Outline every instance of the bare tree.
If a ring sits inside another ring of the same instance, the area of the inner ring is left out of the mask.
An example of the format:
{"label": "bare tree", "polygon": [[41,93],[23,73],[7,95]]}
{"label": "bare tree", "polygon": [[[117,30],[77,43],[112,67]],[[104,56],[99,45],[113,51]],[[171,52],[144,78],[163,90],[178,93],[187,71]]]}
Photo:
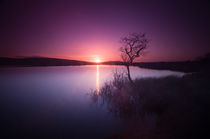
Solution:
{"label": "bare tree", "polygon": [[139,58],[143,53],[143,52],[148,46],[148,42],[149,42],[144,33],[132,33],[126,37],[122,37],[120,41],[122,45],[120,48],[121,53],[121,57],[127,69],[127,73],[129,81],[132,82],[133,82],[130,75],[130,65],[132,65],[135,59]]}

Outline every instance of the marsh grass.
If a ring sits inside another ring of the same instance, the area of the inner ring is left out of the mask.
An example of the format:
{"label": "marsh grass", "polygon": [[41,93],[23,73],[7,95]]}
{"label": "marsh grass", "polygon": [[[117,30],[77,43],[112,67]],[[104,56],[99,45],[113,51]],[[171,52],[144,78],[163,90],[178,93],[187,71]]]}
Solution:
{"label": "marsh grass", "polygon": [[179,77],[172,76],[161,78],[150,78],[136,79],[132,85],[123,73],[115,73],[113,81],[105,83],[104,85],[100,90],[99,94],[93,91],[91,96],[95,103],[99,103],[106,106],[109,112],[121,119],[124,124],[123,131],[120,133],[115,133],[109,138],[154,138],[158,139],[169,138],[190,138],[209,137],[210,135],[208,132],[210,128],[210,87],[209,83],[210,79],[210,74],[204,73],[187,74],[181,78]]}

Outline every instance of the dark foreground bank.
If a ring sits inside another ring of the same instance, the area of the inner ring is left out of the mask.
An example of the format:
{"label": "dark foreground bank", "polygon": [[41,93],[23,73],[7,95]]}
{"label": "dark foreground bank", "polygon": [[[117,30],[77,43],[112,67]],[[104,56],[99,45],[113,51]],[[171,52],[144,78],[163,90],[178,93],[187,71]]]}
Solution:
{"label": "dark foreground bank", "polygon": [[210,88],[209,84],[210,80],[210,74],[203,72],[204,73],[188,74],[181,78],[175,77],[156,78],[136,79],[133,84],[130,84],[122,74],[115,74],[113,82],[105,84],[101,89],[98,97],[97,92],[90,93],[93,102],[102,104],[103,105],[108,105],[109,112],[120,118],[123,124],[122,132],[111,134],[108,138],[124,138],[129,139],[131,138],[136,139],[140,138],[149,139],[151,138],[156,139],[175,139],[198,138],[210,138],[209,128],[210,130]]}

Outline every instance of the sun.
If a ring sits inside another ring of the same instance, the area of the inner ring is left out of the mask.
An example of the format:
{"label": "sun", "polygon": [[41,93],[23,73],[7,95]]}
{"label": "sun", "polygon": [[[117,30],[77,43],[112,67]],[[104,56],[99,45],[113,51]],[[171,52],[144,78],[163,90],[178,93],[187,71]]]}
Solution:
{"label": "sun", "polygon": [[96,59],[95,60],[96,63],[100,63],[102,61],[98,58]]}

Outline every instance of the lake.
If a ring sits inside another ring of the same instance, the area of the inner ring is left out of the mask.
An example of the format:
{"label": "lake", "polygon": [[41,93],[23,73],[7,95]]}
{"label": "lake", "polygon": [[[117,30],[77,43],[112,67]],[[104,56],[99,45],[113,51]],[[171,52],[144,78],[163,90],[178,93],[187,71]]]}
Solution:
{"label": "lake", "polygon": [[[123,71],[126,69],[122,66],[91,65],[92,66],[69,66],[47,67],[22,67],[0,68],[0,85],[1,91],[0,95],[1,121],[1,129],[5,134],[5,136],[31,136],[40,137],[40,135],[48,138],[60,138],[64,137],[75,138],[104,138],[113,133],[119,132],[121,129],[121,123],[120,119],[110,114],[105,107],[98,106],[92,103],[88,94],[92,90],[99,90],[102,85],[106,82],[112,80],[113,73],[116,71]],[[138,78],[143,78],[152,77],[157,78],[172,75],[181,77],[185,73],[162,70],[143,69],[138,67],[131,67],[131,75],[133,79]]]}

